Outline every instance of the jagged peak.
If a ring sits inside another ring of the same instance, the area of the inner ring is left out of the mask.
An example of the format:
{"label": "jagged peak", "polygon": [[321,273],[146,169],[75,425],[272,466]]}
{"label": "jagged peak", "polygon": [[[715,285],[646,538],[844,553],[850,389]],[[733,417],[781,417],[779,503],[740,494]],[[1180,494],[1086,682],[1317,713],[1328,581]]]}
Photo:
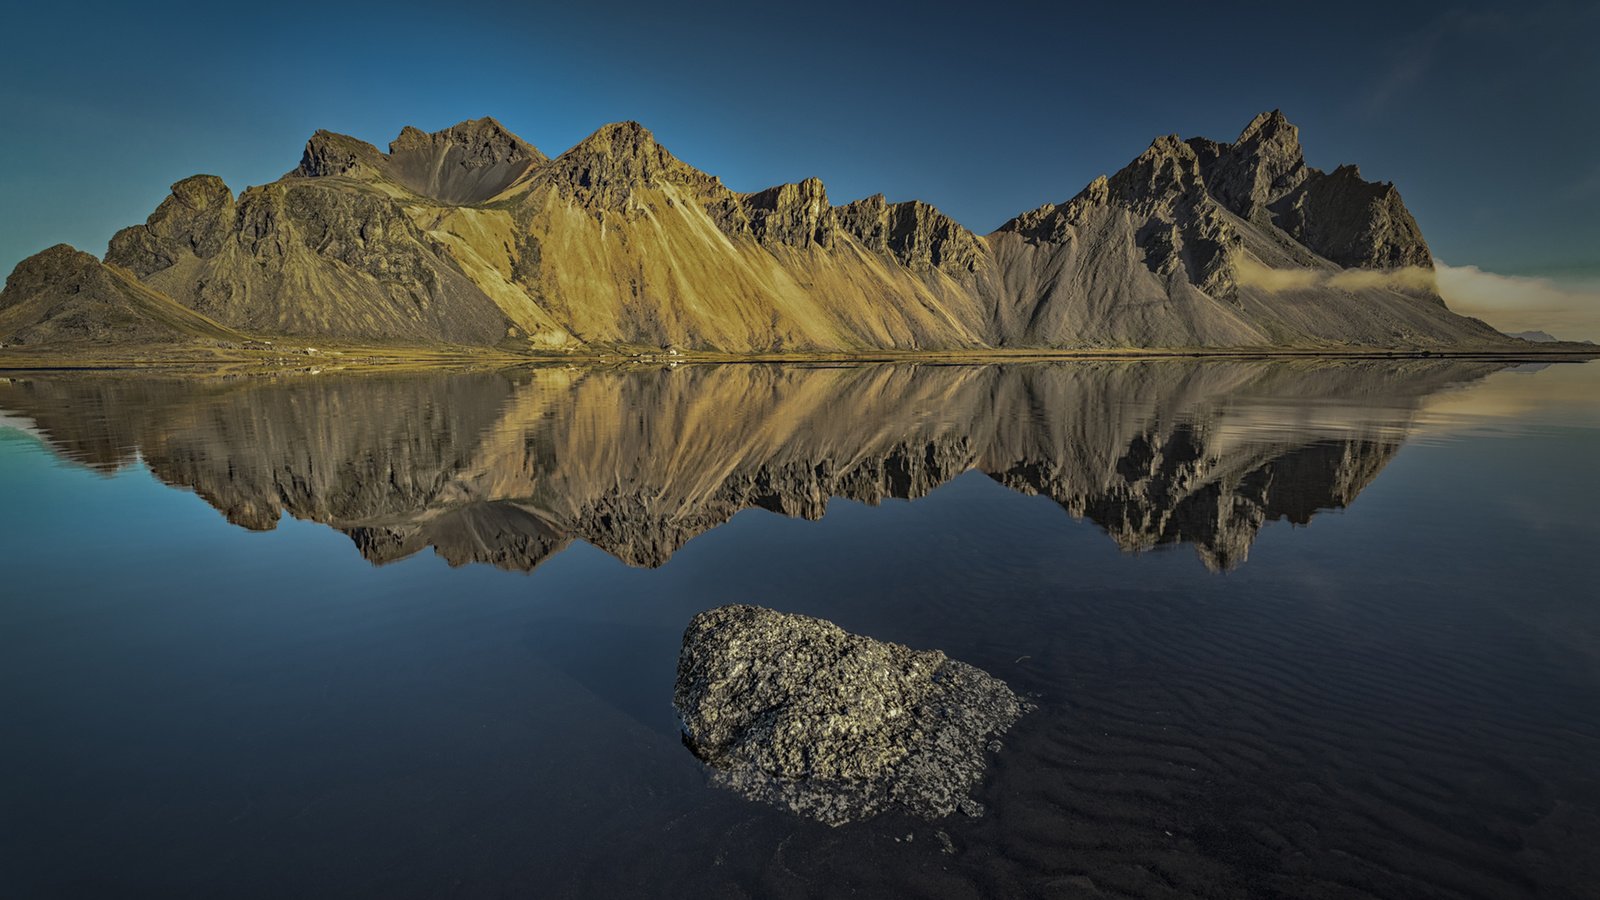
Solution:
{"label": "jagged peak", "polygon": [[603,125],[564,153],[558,158],[566,158],[590,156],[606,156],[630,158],[651,158],[655,161],[679,162],[674,156],[658,143],[653,133],[636,121],[629,120]]}
{"label": "jagged peak", "polygon": [[886,195],[880,192],[835,207],[841,211],[859,212],[908,213],[915,218],[934,218],[948,220],[959,227],[964,227],[933,205],[919,199],[915,199],[893,202],[887,201]]}
{"label": "jagged peak", "polygon": [[870,250],[887,253],[914,270],[941,269],[950,274],[968,274],[977,271],[984,263],[985,249],[977,236],[932,205],[919,200],[891,203],[880,193],[834,208],[841,228]]}
{"label": "jagged peak", "polygon": [[843,207],[883,207],[888,205],[886,194],[879,192],[844,204]]}
{"label": "jagged peak", "polygon": [[1196,155],[1193,148],[1176,133],[1157,136],[1139,158],[1147,158],[1171,156],[1181,158],[1192,157]]}
{"label": "jagged peak", "polygon": [[219,176],[205,174],[196,174],[174,183],[170,188],[171,196],[190,209],[197,210],[207,209],[214,205],[226,205],[232,203],[234,198],[231,191]]}
{"label": "jagged peak", "polygon": [[828,202],[825,184],[818,177],[809,177],[796,182],[785,183],[742,195],[747,201],[756,203],[781,198],[798,197],[813,198],[820,197],[823,202]]}
{"label": "jagged peak", "polygon": [[948,219],[949,217],[931,204],[919,199],[906,200],[889,205],[894,208],[908,209],[916,216],[936,217]]}
{"label": "jagged peak", "polygon": [[[1194,149],[1175,133],[1157,137],[1141,155],[1108,179],[1104,192],[1107,198],[1114,195],[1125,203],[1151,202],[1170,194],[1189,194],[1205,190],[1201,179],[1199,158]],[[1078,196],[1082,197],[1091,190],[1087,188]]]}
{"label": "jagged peak", "polygon": [[769,245],[777,243],[801,246],[813,244],[830,247],[837,222],[837,214],[828,201],[825,185],[819,178],[811,177],[798,182],[787,183],[749,194],[739,194],[739,202],[745,213],[751,232],[758,242]]}
{"label": "jagged peak", "polygon": [[1197,152],[1207,188],[1225,206],[1240,216],[1253,221],[1264,222],[1271,216],[1270,207],[1299,187],[1310,174],[1299,140],[1299,131],[1278,109],[1255,115],[1233,144],[1219,144],[1202,138],[1190,139],[1189,144]]}
{"label": "jagged peak", "polygon": [[[1072,199],[1078,201],[1084,201],[1096,203],[1105,203],[1109,196],[1109,177],[1102,173],[1093,179]],[[1051,209],[1055,208],[1053,203],[1048,205]]]}
{"label": "jagged peak", "polygon": [[413,126],[405,125],[401,130],[396,139],[390,142],[389,149],[390,154],[422,146],[432,145],[432,135]]}
{"label": "jagged peak", "polygon": [[370,168],[381,163],[382,155],[375,146],[357,138],[319,128],[308,140],[305,146],[300,164],[290,175],[300,177],[322,177],[351,174],[365,168]]}
{"label": "jagged peak", "polygon": [[1258,138],[1269,140],[1287,136],[1289,140],[1298,143],[1299,129],[1284,116],[1279,108],[1257,114],[1236,138],[1235,145],[1243,144]]}
{"label": "jagged peak", "polygon": [[1271,180],[1279,181],[1304,166],[1304,155],[1299,139],[1299,129],[1285,118],[1278,109],[1258,115],[1247,125],[1238,138],[1225,152],[1232,164],[1253,166]]}
{"label": "jagged peak", "polygon": [[587,206],[620,210],[628,206],[633,190],[670,183],[689,187],[708,196],[720,197],[724,202],[733,202],[735,195],[722,186],[719,180],[681,161],[658,143],[653,134],[636,121],[629,120],[603,126],[539,170],[539,176],[575,195]]}
{"label": "jagged peak", "polygon": [[547,158],[534,147],[509,130],[494,117],[472,118],[432,133],[427,133],[412,126],[405,126],[397,137],[389,146],[390,155],[421,149],[433,150],[442,145],[460,147],[467,154],[469,163],[490,164],[505,162],[543,161]]}

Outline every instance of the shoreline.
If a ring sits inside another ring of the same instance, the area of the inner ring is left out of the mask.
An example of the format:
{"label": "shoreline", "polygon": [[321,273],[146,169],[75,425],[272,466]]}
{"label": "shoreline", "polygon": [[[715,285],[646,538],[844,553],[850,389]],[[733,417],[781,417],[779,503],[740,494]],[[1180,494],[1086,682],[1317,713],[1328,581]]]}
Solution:
{"label": "shoreline", "polygon": [[0,373],[130,372],[259,375],[336,371],[466,368],[508,368],[525,366],[654,367],[665,365],[876,364],[985,365],[1024,362],[1311,359],[1315,360],[1470,359],[1540,362],[1584,361],[1600,358],[1600,346],[1565,343],[1550,346],[1435,348],[1316,347],[995,349],[971,350],[879,350],[852,352],[779,352],[746,354],[630,348],[591,352],[535,353],[464,347],[364,346],[320,343],[322,348],[300,346],[279,350],[233,349],[168,351],[151,347],[107,348],[102,352],[73,349],[26,351],[16,348],[0,349]]}

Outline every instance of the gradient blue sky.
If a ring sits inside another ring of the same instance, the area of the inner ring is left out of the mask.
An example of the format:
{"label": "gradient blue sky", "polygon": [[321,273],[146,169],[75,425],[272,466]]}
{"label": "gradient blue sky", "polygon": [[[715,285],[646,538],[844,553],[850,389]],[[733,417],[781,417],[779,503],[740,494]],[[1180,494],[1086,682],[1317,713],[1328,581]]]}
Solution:
{"label": "gradient blue sky", "polygon": [[743,191],[820,175],[836,203],[875,192],[930,201],[981,233],[1020,211],[1070,196],[1095,175],[1116,170],[1163,132],[1231,139],[1256,111],[1278,107],[1299,125],[1312,165],[1358,162],[1367,178],[1396,181],[1440,259],[1509,276],[1545,276],[1570,287],[1600,277],[1600,3],[1301,4],[1143,3],[1123,8],[923,3],[672,4],[352,3],[332,4],[12,4],[0,42],[0,269],[61,240],[100,254],[114,229],[143,220],[176,180],[199,171],[221,175],[234,190],[274,179],[295,165],[306,136],[321,127],[385,144],[407,123],[430,130],[489,114],[553,156],[609,120],[638,119],[680,157]]}

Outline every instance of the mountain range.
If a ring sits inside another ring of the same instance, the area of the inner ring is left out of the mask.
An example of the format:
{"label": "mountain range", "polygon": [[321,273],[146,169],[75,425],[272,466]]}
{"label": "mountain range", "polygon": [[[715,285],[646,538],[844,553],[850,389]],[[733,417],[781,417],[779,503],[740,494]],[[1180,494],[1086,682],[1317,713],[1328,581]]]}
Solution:
{"label": "mountain range", "polygon": [[926,203],[873,196],[835,206],[817,178],[741,193],[678,159],[636,122],[607,125],[552,159],[487,117],[429,134],[408,126],[384,151],[352,137],[319,130],[307,143],[298,166],[276,181],[235,194],[216,176],[197,175],[178,182],[146,222],[115,233],[103,261],[60,244],[18,264],[0,295],[0,342],[13,345],[228,342],[276,337],[567,352],[664,348],[725,353],[1117,348],[1439,348],[1519,345],[1481,321],[1450,312],[1436,290],[1429,247],[1393,184],[1365,181],[1353,165],[1326,172],[1306,165],[1297,128],[1276,111],[1257,115],[1232,143],[1162,136],[1127,166],[1064,200],[1021,213],[987,236],[979,236]]}

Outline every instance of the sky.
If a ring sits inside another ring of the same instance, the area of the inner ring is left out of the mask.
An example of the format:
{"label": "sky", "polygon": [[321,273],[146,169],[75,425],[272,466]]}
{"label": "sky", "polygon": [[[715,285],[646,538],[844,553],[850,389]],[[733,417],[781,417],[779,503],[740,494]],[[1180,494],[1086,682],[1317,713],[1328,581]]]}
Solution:
{"label": "sky", "polygon": [[1600,339],[1600,6],[1593,2],[1257,4],[1146,1],[1108,10],[1105,4],[760,3],[370,3],[350,0],[336,4],[13,3],[0,41],[0,271],[59,241],[101,254],[115,229],[143,221],[178,179],[201,172],[219,175],[235,190],[273,180],[295,166],[306,137],[322,127],[385,145],[407,124],[431,130],[487,114],[553,156],[607,122],[637,119],[677,156],[743,191],[820,176],[836,204],[873,193],[928,201],[983,234],[1025,209],[1069,198],[1096,175],[1116,172],[1162,133],[1232,139],[1257,112],[1278,107],[1299,127],[1310,164],[1326,169],[1354,161],[1368,179],[1396,182],[1439,260],[1451,304],[1511,330],[1548,326],[1564,336]]}

